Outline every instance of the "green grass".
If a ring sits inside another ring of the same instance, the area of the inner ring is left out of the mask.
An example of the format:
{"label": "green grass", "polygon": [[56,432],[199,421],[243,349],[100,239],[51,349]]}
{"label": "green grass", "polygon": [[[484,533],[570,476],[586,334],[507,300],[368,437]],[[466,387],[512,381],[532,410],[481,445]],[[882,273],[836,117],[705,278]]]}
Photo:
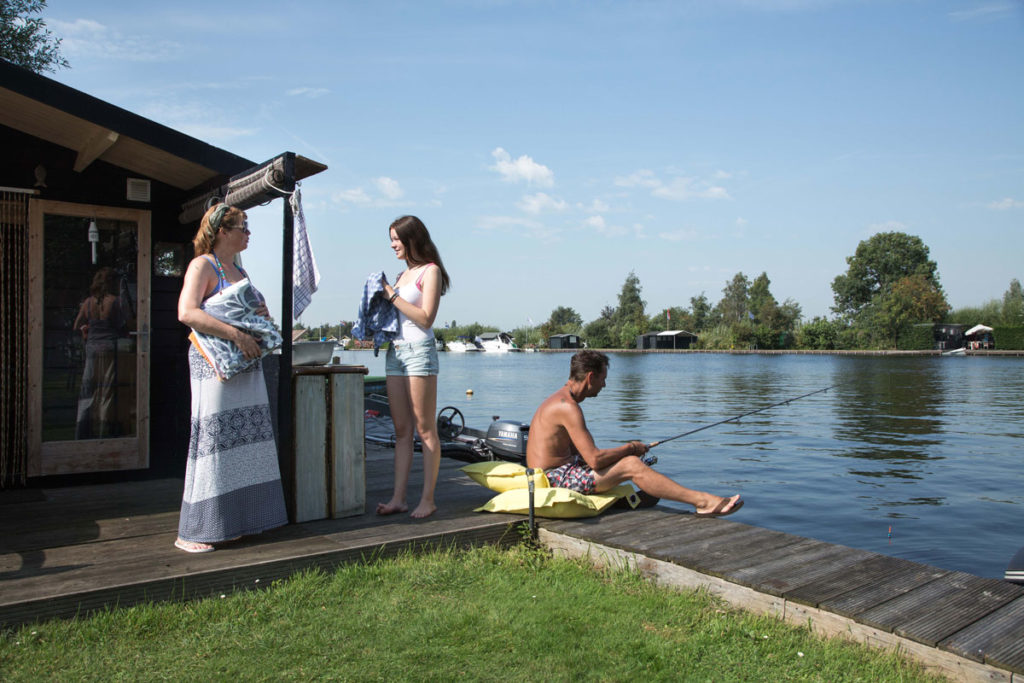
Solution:
{"label": "green grass", "polygon": [[487,547],[464,551],[452,550],[346,566],[330,575],[310,571],[261,591],[240,592],[216,599],[113,610],[85,619],[48,622],[6,632],[0,638],[0,680],[144,680],[451,680],[459,677],[473,680],[728,681],[930,681],[918,667],[885,652],[839,640],[824,640],[781,621],[732,610],[705,593],[674,591],[656,587],[632,571],[598,571],[581,562],[555,558],[524,546],[506,550]]}

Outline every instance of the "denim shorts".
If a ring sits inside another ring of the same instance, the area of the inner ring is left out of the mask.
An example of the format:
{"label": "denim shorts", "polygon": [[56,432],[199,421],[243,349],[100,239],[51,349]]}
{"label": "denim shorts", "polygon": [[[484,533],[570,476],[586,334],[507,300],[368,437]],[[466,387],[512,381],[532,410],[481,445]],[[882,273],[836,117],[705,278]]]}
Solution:
{"label": "denim shorts", "polygon": [[386,376],[424,376],[437,375],[439,370],[438,355],[434,339],[428,338],[414,342],[406,342],[400,341],[392,342],[387,352],[386,359]]}

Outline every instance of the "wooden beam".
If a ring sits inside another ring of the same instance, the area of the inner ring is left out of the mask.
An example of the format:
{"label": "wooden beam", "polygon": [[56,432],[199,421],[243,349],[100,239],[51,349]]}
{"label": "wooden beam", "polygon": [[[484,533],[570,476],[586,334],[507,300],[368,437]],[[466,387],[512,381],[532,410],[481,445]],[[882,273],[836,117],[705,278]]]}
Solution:
{"label": "wooden beam", "polygon": [[100,128],[78,149],[78,154],[74,166],[74,171],[81,172],[100,156],[116,143],[119,138],[119,134],[115,132],[106,129]]}

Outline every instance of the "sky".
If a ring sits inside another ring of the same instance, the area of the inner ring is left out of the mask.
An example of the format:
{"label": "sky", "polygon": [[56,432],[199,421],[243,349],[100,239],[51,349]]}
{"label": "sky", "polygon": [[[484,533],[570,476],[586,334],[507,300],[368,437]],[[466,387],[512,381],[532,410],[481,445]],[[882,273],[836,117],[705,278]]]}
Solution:
{"label": "sky", "polygon": [[[831,315],[833,278],[845,272],[858,243],[881,231],[899,231],[918,236],[929,247],[949,302],[955,309],[1001,298],[1013,278],[1024,280],[1024,6],[1022,0],[760,0],[592,1],[474,0],[246,2],[177,0],[172,3],[49,1],[44,17],[71,65],[51,78],[258,163],[287,150],[326,164],[329,169],[302,182],[303,210],[322,281],[300,322],[308,326],[354,319],[367,275],[385,270],[392,283],[403,265],[389,248],[388,225],[400,215],[415,214],[425,222],[452,278],[434,326],[477,322],[507,330],[545,321],[556,307],[570,306],[588,323],[613,305],[631,271],[639,279],[649,315],[704,293],[713,304],[736,273],[768,276],[775,299],[799,303],[805,319]],[[280,310],[281,201],[248,212],[253,235],[243,263],[275,312]]]}

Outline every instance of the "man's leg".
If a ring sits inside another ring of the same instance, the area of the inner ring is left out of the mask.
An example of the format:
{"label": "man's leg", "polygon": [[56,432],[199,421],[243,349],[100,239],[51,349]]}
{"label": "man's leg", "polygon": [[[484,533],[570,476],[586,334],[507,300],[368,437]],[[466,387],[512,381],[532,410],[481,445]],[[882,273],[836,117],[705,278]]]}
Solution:
{"label": "man's leg", "polygon": [[635,456],[629,456],[601,471],[595,471],[595,485],[598,492],[606,491],[621,483],[631,480],[642,490],[654,496],[692,505],[696,508],[697,514],[726,514],[735,508],[740,500],[739,494],[728,498],[723,497],[685,487],[652,469]]}

